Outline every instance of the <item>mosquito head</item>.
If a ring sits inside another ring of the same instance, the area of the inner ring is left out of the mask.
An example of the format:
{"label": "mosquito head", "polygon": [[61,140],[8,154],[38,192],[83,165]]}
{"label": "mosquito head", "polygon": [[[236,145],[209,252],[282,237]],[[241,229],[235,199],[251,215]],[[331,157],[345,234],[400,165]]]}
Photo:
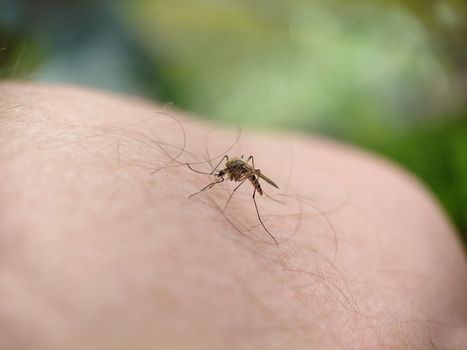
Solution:
{"label": "mosquito head", "polygon": [[222,177],[226,174],[226,170],[224,169],[220,170],[214,175],[217,177]]}

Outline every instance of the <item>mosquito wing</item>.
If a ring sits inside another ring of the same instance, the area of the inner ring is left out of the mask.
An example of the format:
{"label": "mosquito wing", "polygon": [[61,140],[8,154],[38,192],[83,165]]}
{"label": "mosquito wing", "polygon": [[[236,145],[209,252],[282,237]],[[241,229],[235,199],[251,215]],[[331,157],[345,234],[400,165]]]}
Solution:
{"label": "mosquito wing", "polygon": [[279,189],[279,187],[270,179],[264,175],[260,172],[258,175],[258,176],[271,185]]}
{"label": "mosquito wing", "polygon": [[243,166],[250,171],[254,173],[264,180],[265,181],[271,185],[279,189],[278,185],[273,181],[266,176],[261,173],[262,172],[257,172],[253,167],[246,163],[245,162]]}

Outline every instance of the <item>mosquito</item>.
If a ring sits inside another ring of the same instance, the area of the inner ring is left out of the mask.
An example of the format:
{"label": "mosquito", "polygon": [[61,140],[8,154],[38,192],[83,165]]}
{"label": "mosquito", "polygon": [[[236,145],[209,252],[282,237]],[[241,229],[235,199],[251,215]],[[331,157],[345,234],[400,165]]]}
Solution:
{"label": "mosquito", "polygon": [[[191,167],[189,163],[186,163],[189,169],[195,172],[208,175],[211,175],[215,177],[215,181],[209,184],[197,192],[189,196],[190,198],[227,180],[225,179],[236,182],[240,182],[234,189],[230,195],[224,207],[224,211],[226,209],[236,190],[248,180],[254,188],[252,196],[258,218],[262,226],[267,233],[274,241],[277,246],[279,246],[277,239],[271,234],[265,225],[260,215],[256,201],[255,196],[257,192],[262,196],[263,192],[262,188],[259,182],[260,178],[269,184],[279,189],[278,185],[273,181],[262,173],[260,169],[256,169],[254,163],[254,157],[250,155],[246,161],[244,161],[244,156],[231,158],[230,160],[226,154],[210,173],[201,172]],[[225,161],[225,167],[220,170],[216,169]],[[251,166],[249,163],[251,160]]]}

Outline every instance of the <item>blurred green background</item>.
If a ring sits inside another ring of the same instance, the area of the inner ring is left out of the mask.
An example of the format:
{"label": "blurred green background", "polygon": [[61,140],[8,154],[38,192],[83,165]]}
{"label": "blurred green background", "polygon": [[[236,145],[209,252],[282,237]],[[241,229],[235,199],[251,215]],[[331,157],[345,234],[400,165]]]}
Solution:
{"label": "blurred green background", "polygon": [[463,0],[300,1],[246,0],[148,0],[120,1],[0,0],[0,75],[2,79],[28,79],[77,83],[145,96],[164,102],[172,101],[178,106],[210,118],[260,128],[292,129],[324,134],[360,145],[386,155],[417,174],[434,191],[457,225],[465,240],[467,233],[467,211],[465,207],[467,196],[467,2]]}

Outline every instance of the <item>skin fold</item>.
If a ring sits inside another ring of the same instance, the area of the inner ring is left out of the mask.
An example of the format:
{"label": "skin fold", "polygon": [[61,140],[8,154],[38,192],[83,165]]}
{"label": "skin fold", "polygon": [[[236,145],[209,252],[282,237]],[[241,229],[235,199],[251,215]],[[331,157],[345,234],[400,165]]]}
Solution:
{"label": "skin fold", "polygon": [[[464,250],[452,226],[429,192],[413,176],[377,156],[321,137],[240,131],[200,121],[182,112],[128,96],[119,96],[80,87],[35,85],[28,83],[1,83],[0,88],[0,314],[0,349],[443,349],[461,349],[467,342],[467,265]],[[222,209],[236,184],[228,181],[188,198],[215,179],[189,170],[184,161],[203,172],[211,172],[207,157],[215,165],[226,151],[229,157],[254,155],[255,166],[281,188],[277,189],[260,180],[265,195],[255,197],[267,228],[279,242],[278,248],[260,226],[251,198],[253,187],[247,181],[233,197],[225,213]]]}

